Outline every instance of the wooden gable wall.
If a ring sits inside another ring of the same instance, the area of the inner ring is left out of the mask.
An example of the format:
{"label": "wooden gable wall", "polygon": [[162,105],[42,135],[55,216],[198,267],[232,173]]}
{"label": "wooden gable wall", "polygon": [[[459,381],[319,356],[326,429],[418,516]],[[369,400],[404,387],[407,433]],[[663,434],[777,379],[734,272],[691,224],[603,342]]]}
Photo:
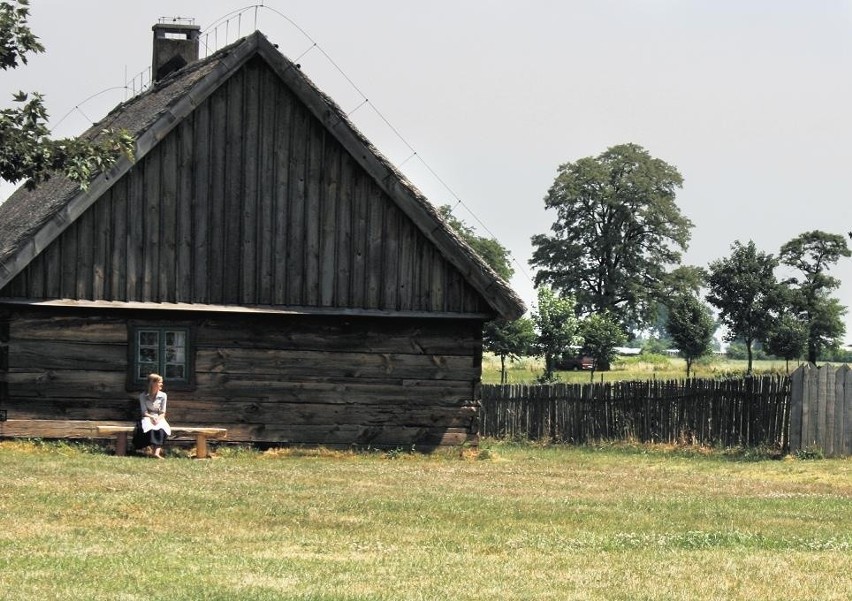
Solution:
{"label": "wooden gable wall", "polygon": [[0,296],[28,298],[291,306],[425,312],[492,313],[484,300],[449,263],[261,59],[254,58],[210,96],[0,292]]}

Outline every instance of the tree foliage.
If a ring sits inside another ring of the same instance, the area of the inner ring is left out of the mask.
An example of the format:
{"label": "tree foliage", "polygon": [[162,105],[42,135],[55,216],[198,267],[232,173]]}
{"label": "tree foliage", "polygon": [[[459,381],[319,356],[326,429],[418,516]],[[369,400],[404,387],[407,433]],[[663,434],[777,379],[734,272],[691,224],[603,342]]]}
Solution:
{"label": "tree foliage", "polygon": [[[486,323],[483,330],[483,348],[501,358],[501,383],[506,382],[506,360],[514,361],[523,355],[529,353],[535,338],[534,326],[530,319],[524,317],[511,321],[497,319]],[[511,252],[495,239],[479,236],[474,229],[452,214],[452,208],[448,205],[443,205],[438,209],[441,216],[454,231],[501,277],[506,281],[512,277],[514,270],[511,265]]]}
{"label": "tree foliage", "polygon": [[511,264],[511,252],[495,238],[489,238],[478,235],[473,228],[457,218],[452,213],[452,208],[448,205],[443,205],[438,209],[440,215],[450,226],[501,278],[507,281],[514,275],[514,270]]}
{"label": "tree foliage", "polygon": [[580,324],[579,333],[583,341],[582,346],[583,352],[594,359],[594,366],[589,378],[594,379],[594,372],[599,369],[604,370],[609,368],[617,353],[616,349],[625,343],[626,335],[615,317],[605,312],[588,315]]}
{"label": "tree foliage", "polygon": [[799,317],[806,325],[808,333],[807,342],[808,362],[816,363],[824,349],[837,345],[845,332],[845,327],[842,317],[847,310],[830,294],[840,286],[840,281],[827,273],[831,266],[835,265],[840,259],[852,255],[843,236],[816,230],[803,233],[782,246],[779,255],[780,262],[801,272],[801,278],[792,278],[786,282],[791,287],[790,304]]}
{"label": "tree foliage", "polygon": [[674,344],[686,360],[686,377],[689,378],[692,366],[695,360],[709,353],[711,349],[711,343],[715,327],[715,323],[709,308],[693,295],[683,294],[670,301],[667,328]]}
{"label": "tree foliage", "polygon": [[646,150],[635,144],[613,146],[597,157],[588,157],[559,166],[555,180],[544,199],[546,208],[556,210],[556,219],[551,227],[552,235],[540,234],[532,237],[534,251],[530,264],[538,268],[535,279],[537,285],[547,283],[557,290],[575,296],[579,314],[609,312],[626,329],[639,328],[654,319],[654,305],[665,285],[668,266],[679,263],[682,251],[686,249],[693,223],[680,212],[675,202],[675,192],[682,184],[682,177],[675,167],[650,156]]}
{"label": "tree foliage", "polygon": [[[48,116],[42,95],[38,93],[29,94],[21,91],[12,96],[19,107],[0,110],[0,178],[13,183],[26,179],[27,187],[33,187],[49,178],[54,172],[61,172],[85,189],[92,176],[114,164],[120,153],[133,158],[133,138],[125,132],[103,130],[97,140],[68,139],[52,140],[47,126]],[[27,64],[28,54],[44,52],[44,48],[28,27],[29,5],[28,0],[17,0],[13,2],[0,2],[0,68],[7,70]]]}
{"label": "tree foliage", "polygon": [[775,317],[780,311],[779,287],[774,272],[778,262],[774,255],[758,251],[753,241],[744,246],[737,240],[732,246],[732,254],[728,257],[711,262],[709,268],[707,301],[719,310],[719,319],[729,328],[725,338],[729,341],[739,338],[746,344],[748,360],[748,373],[752,373],[753,347],[755,341],[765,340]]}
{"label": "tree foliage", "polygon": [[501,385],[507,382],[506,360],[515,361],[530,353],[536,340],[536,335],[533,321],[525,316],[515,320],[495,320],[485,324],[483,334],[484,348],[494,353],[500,358],[501,370],[500,381]]}
{"label": "tree foliage", "polygon": [[766,342],[766,350],[771,354],[784,359],[786,363],[786,369],[789,373],[789,361],[801,357],[807,347],[809,329],[806,324],[793,314],[786,312],[779,317],[771,327]]}
{"label": "tree foliage", "polygon": [[575,311],[575,302],[573,298],[560,296],[548,286],[540,286],[537,290],[537,306],[532,318],[537,330],[537,337],[534,347],[535,353],[545,358],[545,370],[541,380],[546,382],[554,380],[555,359],[561,355],[579,342],[578,331],[578,321]]}

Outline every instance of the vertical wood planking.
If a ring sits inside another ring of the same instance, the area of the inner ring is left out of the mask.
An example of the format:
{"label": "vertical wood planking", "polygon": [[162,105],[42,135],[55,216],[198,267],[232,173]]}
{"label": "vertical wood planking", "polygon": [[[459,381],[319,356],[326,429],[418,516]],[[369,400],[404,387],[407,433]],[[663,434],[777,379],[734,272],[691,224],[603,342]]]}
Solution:
{"label": "vertical wood planking", "polygon": [[76,292],[69,298],[84,299],[91,298],[92,290],[94,241],[95,231],[95,214],[91,209],[81,215],[76,222],[66,230],[72,237],[76,234],[77,241],[76,248],[76,256],[65,257],[64,261],[73,261],[77,262],[76,285]]}
{"label": "vertical wood planking", "polygon": [[130,178],[126,176],[112,187],[112,204],[113,208],[109,242],[111,255],[109,296],[110,300],[127,301],[127,239],[129,235],[127,217],[128,197],[128,185]]}
{"label": "vertical wood planking", "polygon": [[288,289],[290,285],[288,278],[290,257],[288,253],[289,234],[291,229],[290,216],[292,202],[291,193],[291,162],[292,158],[291,137],[293,122],[293,101],[288,91],[280,86],[275,86],[273,155],[274,159],[274,194],[273,269],[273,303],[285,305],[288,300]]}
{"label": "vertical wood planking", "polygon": [[351,236],[352,244],[350,280],[348,285],[349,295],[349,306],[356,307],[367,307],[366,287],[369,228],[369,201],[368,196],[369,186],[367,180],[359,173],[355,173],[353,186],[352,223],[352,231]]}
{"label": "vertical wood planking", "polygon": [[802,432],[803,406],[806,386],[805,377],[805,369],[801,367],[795,370],[791,376],[791,387],[789,441],[789,450],[793,453],[802,448]]}
{"label": "vertical wood planking", "polygon": [[325,148],[326,133],[322,127],[315,119],[310,118],[308,130],[307,167],[304,229],[305,233],[305,265],[304,269],[305,303],[309,306],[318,306],[320,302],[319,294],[320,282],[320,263],[321,213],[325,210],[324,203],[325,199],[322,191],[326,174],[323,163]]}
{"label": "vertical wood planking", "polygon": [[128,199],[128,235],[126,239],[127,275],[126,281],[127,285],[126,301],[137,301],[142,300],[142,282],[144,274],[145,233],[144,222],[144,164],[138,163],[131,171]]}
{"label": "vertical wood planking", "polygon": [[305,280],[305,222],[307,155],[309,128],[309,116],[303,106],[294,106],[292,117],[293,121],[290,136],[291,161],[290,165],[288,203],[289,209],[289,226],[287,232],[287,304],[298,306],[305,304],[304,284]]}
{"label": "vertical wood planking", "polygon": [[224,167],[226,172],[223,216],[224,222],[224,244],[223,255],[224,265],[222,302],[226,304],[237,304],[240,300],[240,290],[242,282],[241,264],[242,260],[242,221],[241,217],[244,199],[244,165],[245,142],[243,124],[245,101],[246,71],[241,69],[227,83],[226,148],[225,153],[226,159]]}
{"label": "vertical wood planking", "polygon": [[848,365],[843,365],[835,371],[835,380],[834,384],[833,397],[830,402],[833,404],[833,413],[835,422],[832,433],[833,439],[833,451],[835,455],[841,456],[846,453],[844,436],[845,420],[844,391],[846,387],[847,379],[850,369]]}
{"label": "vertical wood planking", "polygon": [[92,269],[92,284],[91,299],[96,300],[101,300],[109,297],[109,277],[111,273],[110,265],[112,254],[109,248],[109,233],[112,229],[112,210],[114,193],[112,189],[104,194],[89,210],[94,216],[93,262]]}
{"label": "vertical wood planking", "polygon": [[156,159],[159,153],[155,150],[145,158],[146,165],[144,173],[143,194],[144,213],[143,218],[144,244],[143,263],[142,300],[149,302],[155,302],[159,297],[159,283],[158,270],[160,262],[161,232],[161,218],[159,198],[160,190],[160,182],[159,163]]}
{"label": "vertical wood planking", "polygon": [[438,252],[434,252],[432,255],[431,276],[430,274],[431,287],[430,289],[431,293],[429,309],[433,311],[443,311],[446,309],[445,304],[445,276],[447,272],[447,265]]}
{"label": "vertical wood planking", "polygon": [[187,120],[175,131],[178,138],[177,148],[178,150],[177,173],[176,274],[175,290],[174,297],[177,302],[193,302],[193,279],[194,227],[195,221],[193,208],[194,204],[194,173],[193,120]]}
{"label": "vertical wood planking", "polygon": [[365,307],[372,309],[380,308],[382,299],[383,265],[383,246],[384,198],[372,180],[368,186],[369,194],[367,199],[368,205],[366,262],[365,266],[366,272]]}
{"label": "vertical wood planking", "polygon": [[432,269],[431,271],[433,249],[423,236],[417,235],[417,250],[416,255],[418,259],[418,271],[419,275],[418,282],[417,309],[427,311],[431,308],[431,285]]}
{"label": "vertical wood planking", "polygon": [[60,297],[65,298],[74,298],[77,292],[76,286],[77,270],[77,233],[75,228],[68,228],[59,236],[61,275],[61,284]]}
{"label": "vertical wood planking", "polygon": [[822,422],[822,432],[820,432],[821,445],[827,456],[833,456],[835,452],[834,442],[835,424],[835,395],[835,368],[825,365],[821,370],[821,378],[823,382],[821,389],[821,398],[825,400],[820,404],[824,408]]}
{"label": "vertical wood planking", "polygon": [[330,143],[330,136],[324,145],[323,153],[320,195],[321,199],[321,211],[319,217],[319,245],[318,270],[319,278],[318,302],[320,306],[327,307],[335,306],[335,285],[337,278],[337,248],[338,242],[337,238],[340,230],[339,199],[341,184],[341,175],[340,154],[335,144]]}
{"label": "vertical wood planking", "polygon": [[398,272],[398,308],[403,311],[412,310],[414,306],[414,297],[416,289],[417,279],[414,249],[417,237],[417,233],[411,222],[401,217],[400,224],[399,265]]}
{"label": "vertical wood planking", "polygon": [[845,375],[844,379],[845,383],[843,389],[843,407],[844,423],[842,431],[843,441],[842,448],[845,456],[852,456],[852,371],[849,370],[848,366],[844,366]]}
{"label": "vertical wood planking", "polygon": [[828,384],[827,379],[829,368],[824,367],[815,369],[816,383],[816,391],[815,400],[816,411],[812,418],[814,425],[813,435],[810,443],[820,446],[825,437],[827,425],[827,408]]}
{"label": "vertical wood planking", "polygon": [[275,303],[273,292],[274,278],[273,274],[275,235],[275,209],[277,201],[277,191],[275,166],[276,142],[275,115],[276,105],[275,92],[277,87],[269,69],[263,69],[259,76],[258,93],[259,101],[258,108],[259,112],[258,121],[258,222],[256,226],[257,246],[256,303],[270,305]]}
{"label": "vertical wood planking", "polygon": [[209,285],[214,278],[210,269],[212,253],[211,245],[212,223],[211,214],[213,210],[211,201],[213,184],[211,172],[212,150],[211,140],[215,139],[212,133],[211,112],[212,99],[208,99],[197,107],[193,115],[192,148],[192,175],[194,192],[192,196],[192,278],[191,297],[193,302],[204,303],[210,302]]}
{"label": "vertical wood planking", "polygon": [[355,193],[354,166],[351,158],[338,150],[340,154],[340,191],[337,209],[337,245],[335,261],[336,266],[335,297],[335,306],[353,307],[350,293],[353,264],[356,260],[353,235],[355,217],[353,213],[353,206]]}
{"label": "vertical wood planking", "polygon": [[386,200],[382,236],[384,240],[382,274],[383,272],[382,308],[389,310],[398,310],[399,304],[400,246],[400,231],[401,211],[394,205]]}
{"label": "vertical wood planking", "polygon": [[271,70],[258,60],[238,71],[166,136],[52,245],[12,284],[28,295],[134,301],[260,304],[401,310],[481,312],[489,306],[325,128],[292,94]]}
{"label": "vertical wood planking", "polygon": [[259,125],[260,115],[260,73],[255,62],[246,66],[245,97],[242,113],[244,150],[242,167],[244,182],[243,188],[242,209],[239,219],[241,227],[240,237],[241,241],[241,262],[238,273],[240,280],[240,302],[244,304],[258,304],[257,289],[259,244],[263,241],[259,236],[259,186],[258,182],[260,163],[259,145],[260,135]]}
{"label": "vertical wood planking", "polygon": [[226,246],[225,240],[226,202],[226,185],[228,162],[226,154],[228,142],[228,91],[225,87],[219,89],[211,98],[209,123],[210,164],[209,195],[210,201],[208,245],[209,250],[208,269],[206,275],[208,291],[208,302],[215,304],[224,304],[224,281],[227,276],[225,264]]}
{"label": "vertical wood planking", "polygon": [[178,160],[178,138],[175,131],[160,143],[159,164],[160,180],[158,190],[155,195],[158,199],[160,207],[160,221],[161,235],[160,254],[157,268],[158,288],[156,300],[160,302],[174,302],[176,298],[175,288],[177,281],[177,230],[180,226],[177,208],[178,174],[177,164]]}
{"label": "vertical wood planking", "polygon": [[19,296],[35,298],[45,298],[47,290],[46,281],[46,270],[45,253],[43,250],[30,264],[24,272],[25,276],[28,280],[24,292],[25,293]]}

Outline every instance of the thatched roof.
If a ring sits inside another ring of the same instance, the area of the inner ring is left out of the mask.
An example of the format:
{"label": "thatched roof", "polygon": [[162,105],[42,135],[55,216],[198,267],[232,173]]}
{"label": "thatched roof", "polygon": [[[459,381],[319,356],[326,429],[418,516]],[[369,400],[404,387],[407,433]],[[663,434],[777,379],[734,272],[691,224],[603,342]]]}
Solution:
{"label": "thatched roof", "polygon": [[[284,82],[411,220],[498,314],[505,318],[516,318],[524,313],[524,304],[512,289],[447,225],[420,191],[412,184],[357,130],[337,104],[322,92],[291,62],[286,58],[258,31],[207,57],[187,66],[161,81],[144,93],[120,105],[82,135],[87,138],[96,138],[105,128],[126,130],[136,138],[136,160],[142,158],[199,104],[249,60],[257,56],[265,60]],[[121,158],[109,171],[94,178],[85,192],[64,176],[56,175],[32,191],[22,187],[0,206],[0,290],[40,252],[131,168],[131,162]]]}

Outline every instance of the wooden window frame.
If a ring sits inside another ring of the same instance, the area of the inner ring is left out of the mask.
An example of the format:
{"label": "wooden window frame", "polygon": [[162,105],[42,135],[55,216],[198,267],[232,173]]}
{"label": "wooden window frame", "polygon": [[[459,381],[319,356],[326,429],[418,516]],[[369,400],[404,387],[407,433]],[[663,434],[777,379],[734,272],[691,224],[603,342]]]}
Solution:
{"label": "wooden window frame", "polygon": [[196,348],[195,335],[195,328],[192,324],[132,321],[128,325],[128,340],[127,391],[136,391],[144,389],[147,380],[138,378],[138,364],[139,332],[147,330],[160,332],[160,346],[158,352],[158,362],[161,370],[163,364],[163,341],[166,332],[185,332],[185,362],[186,378],[180,380],[168,377],[165,373],[158,371],[165,379],[165,390],[196,390],[195,363],[195,352]]}

